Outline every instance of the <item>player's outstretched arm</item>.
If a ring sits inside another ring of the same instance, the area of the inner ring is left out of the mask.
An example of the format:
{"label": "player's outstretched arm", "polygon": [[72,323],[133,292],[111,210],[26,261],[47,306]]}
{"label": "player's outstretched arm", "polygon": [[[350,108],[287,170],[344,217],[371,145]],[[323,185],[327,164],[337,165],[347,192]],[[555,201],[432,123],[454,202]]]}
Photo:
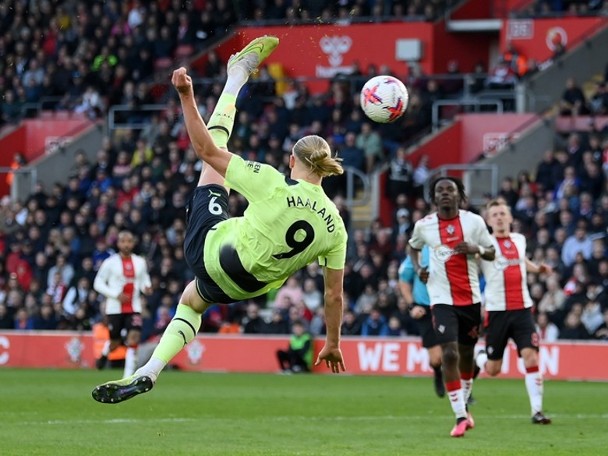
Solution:
{"label": "player's outstretched arm", "polygon": [[526,258],[525,262],[526,266],[526,271],[531,273],[540,274],[546,273],[547,274],[551,274],[552,272],[552,268],[551,266],[544,263],[543,263],[539,265]]}
{"label": "player's outstretched arm", "polygon": [[345,371],[345,367],[340,346],[340,337],[343,309],[343,287],[344,269],[339,270],[327,268],[324,269],[325,289],[325,303],[326,335],[325,345],[318,356],[315,365],[319,365],[324,360],[327,367],[331,369],[333,373],[338,373],[341,371]]}
{"label": "player's outstretched arm", "polygon": [[220,175],[225,176],[228,165],[232,157],[231,153],[216,146],[199,112],[194,96],[192,80],[188,75],[185,68],[181,67],[174,71],[172,77],[172,83],[176,89],[179,95],[185,122],[187,131],[195,151],[198,157],[217,171]]}

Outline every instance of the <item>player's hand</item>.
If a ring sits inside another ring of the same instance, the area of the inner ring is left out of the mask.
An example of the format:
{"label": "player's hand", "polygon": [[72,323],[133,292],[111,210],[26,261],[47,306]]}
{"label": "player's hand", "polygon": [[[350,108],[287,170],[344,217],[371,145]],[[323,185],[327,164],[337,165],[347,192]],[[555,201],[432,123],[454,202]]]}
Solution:
{"label": "player's hand", "polygon": [[180,95],[188,95],[192,90],[192,80],[190,76],[188,76],[186,69],[183,67],[181,67],[174,71],[172,77],[172,83]]}
{"label": "player's hand", "polygon": [[422,267],[418,269],[417,274],[421,281],[426,284],[428,280],[429,276],[429,272],[427,267]]}
{"label": "player's hand", "polygon": [[423,317],[426,313],[425,307],[417,305],[410,309],[410,316],[414,319],[419,319]]}
{"label": "player's hand", "polygon": [[345,371],[345,367],[342,355],[340,348],[336,347],[332,348],[325,345],[318,355],[315,366],[319,365],[323,361],[325,361],[327,367],[330,368],[333,373],[339,373],[341,369],[341,371]]}
{"label": "player's hand", "polygon": [[479,250],[478,246],[474,244],[470,244],[466,242],[460,242],[454,249],[454,250],[457,254],[461,254],[470,255],[476,254],[480,251]]}
{"label": "player's hand", "polygon": [[122,293],[118,296],[118,300],[122,303],[126,303],[131,300],[130,296],[124,293]]}
{"label": "player's hand", "polygon": [[551,266],[545,263],[542,263],[539,268],[538,274],[544,274],[551,275],[553,272],[553,270]]}
{"label": "player's hand", "polygon": [[143,289],[143,293],[148,296],[152,295],[153,291],[152,287],[146,287]]}

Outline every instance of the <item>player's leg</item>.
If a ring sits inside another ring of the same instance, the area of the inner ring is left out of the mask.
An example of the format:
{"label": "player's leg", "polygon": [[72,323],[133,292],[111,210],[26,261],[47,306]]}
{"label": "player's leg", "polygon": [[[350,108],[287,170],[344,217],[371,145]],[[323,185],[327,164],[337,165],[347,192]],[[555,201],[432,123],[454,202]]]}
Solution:
{"label": "player's leg", "polygon": [[188,284],[183,293],[175,315],[163,334],[159,343],[148,362],[129,377],[124,378],[118,381],[113,381],[97,386],[92,393],[93,398],[99,402],[106,403],[118,403],[151,390],[161,371],[168,363],[173,358],[190,342],[195,338],[200,327],[202,316],[207,307],[211,305],[203,300],[196,288],[195,280]]}
{"label": "player's leg", "polygon": [[421,318],[417,320],[419,330],[422,340],[422,346],[427,349],[429,357],[429,364],[434,373],[434,387],[436,395],[441,398],[445,396],[445,388],[441,366],[442,362],[442,353],[441,346],[438,340],[433,327],[430,308],[428,308],[426,312]]}
{"label": "player's leg", "polygon": [[480,371],[486,372],[489,376],[497,376],[501,371],[503,360],[504,351],[507,345],[509,338],[513,335],[512,330],[511,311],[494,311],[486,313],[485,330],[485,349],[479,351],[475,356],[475,362]]}
{"label": "player's leg", "polygon": [[137,361],[138,347],[141,340],[141,335],[142,319],[140,314],[135,313],[129,316],[126,316],[127,334],[125,341],[125,344],[127,348],[125,356],[125,362],[123,378],[133,375],[137,367]]}
{"label": "player's leg", "polygon": [[427,349],[429,354],[429,364],[433,370],[434,376],[434,386],[435,392],[438,397],[443,398],[446,394],[442,370],[442,354],[441,345],[437,344],[432,346]]}
{"label": "player's leg", "polygon": [[120,314],[106,315],[109,334],[109,339],[105,342],[101,352],[101,356],[96,361],[96,368],[100,370],[106,367],[109,353],[111,352],[124,343],[121,335],[124,317]]}
{"label": "player's leg", "polygon": [[286,350],[277,350],[276,354],[277,358],[281,371],[286,372],[290,371],[289,354]]}
{"label": "player's leg", "polygon": [[473,417],[468,409],[468,403],[472,393],[475,367],[474,348],[477,342],[481,324],[481,308],[480,304],[475,304],[455,309],[458,315],[458,333],[459,367],[461,378],[461,384],[467,412],[467,429],[471,429],[475,426]]}
{"label": "player's leg", "polygon": [[432,307],[433,323],[438,342],[440,343],[442,351],[442,365],[446,388],[452,409],[456,417],[456,424],[449,435],[455,437],[460,437],[464,436],[467,426],[467,416],[466,405],[461,384],[459,365],[458,336],[458,318],[454,306],[442,304],[437,304]]}
{"label": "player's leg", "polygon": [[[248,80],[249,76],[257,70],[259,66],[272,52],[278,44],[278,38],[270,36],[263,36],[252,41],[240,51],[230,58],[227,67],[227,80],[216,106],[207,125],[209,131],[216,145],[221,148],[226,148],[232,131],[236,114],[236,100],[241,89]],[[225,179],[212,168],[204,165],[198,185],[216,184],[223,185]]]}
{"label": "player's leg", "polygon": [[512,312],[513,316],[513,339],[518,349],[518,353],[523,359],[525,370],[525,383],[531,407],[532,421],[533,424],[550,424],[552,420],[543,414],[543,396],[544,384],[542,375],[539,364],[539,338],[535,329],[533,317],[530,309],[522,309],[524,310]]}

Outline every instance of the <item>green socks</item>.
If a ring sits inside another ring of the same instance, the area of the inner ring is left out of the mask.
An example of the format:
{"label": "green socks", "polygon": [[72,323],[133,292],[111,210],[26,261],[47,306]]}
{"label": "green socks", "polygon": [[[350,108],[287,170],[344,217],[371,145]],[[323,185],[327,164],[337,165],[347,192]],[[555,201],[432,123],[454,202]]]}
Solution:
{"label": "green socks", "polygon": [[194,339],[201,325],[202,315],[196,312],[188,306],[179,303],[175,316],[167,327],[158,345],[154,351],[152,357],[161,360],[166,364],[174,357],[190,342]]}
{"label": "green socks", "polygon": [[228,140],[232,132],[236,113],[236,95],[229,93],[223,92],[219,99],[207,125],[209,131],[217,147],[223,148],[227,147]]}

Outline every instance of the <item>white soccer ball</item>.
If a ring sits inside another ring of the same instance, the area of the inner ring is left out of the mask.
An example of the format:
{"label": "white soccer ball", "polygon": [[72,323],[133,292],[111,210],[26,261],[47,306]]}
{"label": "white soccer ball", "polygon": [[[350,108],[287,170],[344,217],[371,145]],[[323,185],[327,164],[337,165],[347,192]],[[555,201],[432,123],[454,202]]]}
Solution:
{"label": "white soccer ball", "polygon": [[401,117],[408,107],[409,97],[406,86],[398,79],[392,76],[386,75],[381,75],[372,78],[367,81],[363,87],[360,96],[361,107],[367,117],[375,122],[382,123],[388,123],[393,122]]}

